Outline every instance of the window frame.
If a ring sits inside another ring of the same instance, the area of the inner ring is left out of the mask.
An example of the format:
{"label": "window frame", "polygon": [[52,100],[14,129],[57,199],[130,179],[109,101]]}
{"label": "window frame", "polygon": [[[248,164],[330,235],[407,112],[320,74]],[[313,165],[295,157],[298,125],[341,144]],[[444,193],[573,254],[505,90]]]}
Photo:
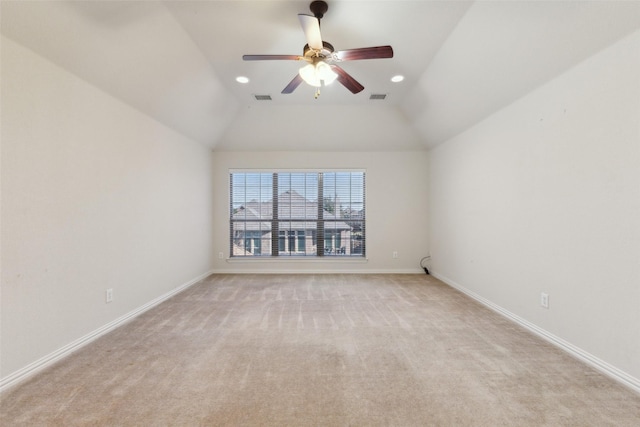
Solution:
{"label": "window frame", "polygon": [[[286,260],[290,259],[307,260],[323,259],[328,260],[366,260],[366,169],[229,169],[229,243],[229,260],[260,260],[271,259]],[[288,178],[292,181],[294,176],[315,176],[317,180],[313,193],[315,201],[307,194],[306,188],[303,196],[305,201],[317,206],[317,216],[300,218],[282,217],[278,200],[286,193],[297,191],[291,183],[280,186],[280,180],[290,174]],[[235,207],[247,209],[248,201],[247,175],[258,177],[258,189],[261,199],[271,203],[272,218],[262,217],[262,209],[259,217],[252,220],[233,218],[237,212]],[[245,253],[239,254],[234,253],[234,242],[243,237],[236,237],[244,231],[238,231],[234,224],[245,223],[244,232],[249,232],[248,222],[257,223],[260,230],[265,230],[262,240],[262,253],[254,255]],[[324,179],[327,175],[334,187],[327,187],[336,204],[347,193],[345,207],[338,212],[356,213],[357,218],[338,216],[327,218],[324,199],[325,186]],[[243,174],[244,196],[244,203],[239,205],[240,200],[234,200],[234,174]],[[315,227],[299,229],[292,225],[299,222],[315,223]],[[324,244],[327,231],[331,236],[331,250],[327,251]],[[271,183],[265,185],[263,179],[266,174],[271,175]],[[271,191],[271,199],[265,199],[265,188]],[[332,248],[337,243],[350,246],[342,248]],[[346,178],[340,174],[347,174],[347,184],[338,183]],[[270,237],[266,237],[268,227],[271,222]],[[349,228],[338,228],[340,223]],[[301,241],[306,243],[301,249]],[[347,192],[338,194],[342,189]],[[280,226],[289,223],[288,227]]]}

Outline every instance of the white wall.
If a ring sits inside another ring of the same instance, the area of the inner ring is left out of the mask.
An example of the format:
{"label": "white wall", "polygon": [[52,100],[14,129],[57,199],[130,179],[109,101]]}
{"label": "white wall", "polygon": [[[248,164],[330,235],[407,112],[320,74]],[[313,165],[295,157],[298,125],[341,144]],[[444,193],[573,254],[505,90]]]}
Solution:
{"label": "white wall", "polygon": [[[90,333],[211,270],[212,152],[142,114],[3,36],[2,41],[1,220],[2,278],[0,378],[5,378]],[[106,288],[114,288],[115,300],[109,304],[104,303]]]}
{"label": "white wall", "polygon": [[[450,283],[478,296],[575,347],[613,370],[622,370],[621,375],[640,389],[640,222],[640,32],[636,32],[597,54],[472,128],[430,152],[430,200],[429,220],[434,273]],[[539,305],[541,291],[550,294],[550,307],[546,310]]]}
{"label": "white wall", "polygon": [[[224,252],[224,260],[215,259],[214,268],[216,272],[377,272],[420,273],[419,260],[428,253],[426,213],[427,209],[427,153],[423,151],[401,152],[342,153],[338,152],[215,152],[214,183],[215,200],[214,223],[214,244],[216,253]],[[366,170],[366,232],[367,262],[336,260],[311,260],[289,259],[280,261],[266,260],[227,260],[229,253],[229,169],[318,169],[337,168]],[[393,250],[398,250],[398,259],[392,259]]]}

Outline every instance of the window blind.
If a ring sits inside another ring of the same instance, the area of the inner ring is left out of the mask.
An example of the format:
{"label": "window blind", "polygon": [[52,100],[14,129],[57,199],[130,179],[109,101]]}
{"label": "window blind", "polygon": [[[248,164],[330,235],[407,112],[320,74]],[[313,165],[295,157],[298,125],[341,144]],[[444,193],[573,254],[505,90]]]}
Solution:
{"label": "window blind", "polygon": [[230,257],[366,257],[365,211],[365,171],[293,171],[253,172],[235,171],[230,173]]}

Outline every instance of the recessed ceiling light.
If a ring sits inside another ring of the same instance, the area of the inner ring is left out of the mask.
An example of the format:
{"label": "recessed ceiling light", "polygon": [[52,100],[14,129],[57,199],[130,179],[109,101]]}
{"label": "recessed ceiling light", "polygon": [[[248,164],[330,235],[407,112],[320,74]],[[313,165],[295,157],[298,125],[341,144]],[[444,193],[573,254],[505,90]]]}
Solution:
{"label": "recessed ceiling light", "polygon": [[395,75],[397,76],[393,76],[391,79],[392,82],[400,82],[404,80],[404,76],[400,75]]}
{"label": "recessed ceiling light", "polygon": [[237,78],[236,76],[236,81],[244,84],[249,82],[249,78],[244,76],[238,76]]}

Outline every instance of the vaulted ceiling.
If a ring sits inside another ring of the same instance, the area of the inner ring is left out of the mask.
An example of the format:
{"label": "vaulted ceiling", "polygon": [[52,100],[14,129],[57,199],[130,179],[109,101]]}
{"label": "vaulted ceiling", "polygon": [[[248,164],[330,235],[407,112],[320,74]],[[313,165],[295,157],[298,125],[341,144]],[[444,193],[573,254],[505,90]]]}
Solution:
{"label": "vaulted ceiling", "polygon": [[[216,150],[377,151],[428,149],[461,132],[622,37],[640,28],[640,1],[364,1],[328,0],[329,8],[321,22],[322,37],[338,50],[384,45],[393,45],[394,58],[342,62],[341,66],[366,88],[355,95],[336,82],[322,89],[318,99],[314,98],[315,88],[302,84],[292,95],[280,93],[303,64],[295,61],[242,61],[242,54],[302,54],[305,38],[296,14],[310,14],[308,1],[21,1],[1,0],[1,33],[131,106],[187,136]],[[400,74],[406,78],[401,83],[391,83],[391,77]],[[236,83],[236,76],[248,76],[249,84]],[[385,100],[370,100],[372,94],[386,94]],[[256,95],[269,95],[271,100],[256,100]]]}

